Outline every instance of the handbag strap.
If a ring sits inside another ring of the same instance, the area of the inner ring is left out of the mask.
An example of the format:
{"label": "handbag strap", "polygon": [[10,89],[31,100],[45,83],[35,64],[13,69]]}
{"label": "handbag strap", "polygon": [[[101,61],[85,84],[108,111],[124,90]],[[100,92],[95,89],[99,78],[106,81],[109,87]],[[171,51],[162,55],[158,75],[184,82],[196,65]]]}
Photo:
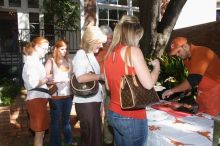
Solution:
{"label": "handbag strap", "polygon": [[[131,48],[129,45],[126,49],[125,54],[125,75],[128,75],[128,60],[130,63],[132,68],[133,66],[133,65],[131,57]],[[132,78],[135,85],[138,86],[137,80],[135,74],[133,70],[132,73]]]}
{"label": "handbag strap", "polygon": [[87,54],[86,53],[87,60],[88,58],[89,63],[92,68],[92,69],[95,74],[95,71],[91,63]]}
{"label": "handbag strap", "polygon": [[54,59],[50,58],[51,63],[51,67],[50,74],[53,74],[53,60]]}
{"label": "handbag strap", "polygon": [[[54,63],[53,58],[50,58],[51,64],[51,68],[50,73],[51,75],[52,73],[54,78],[54,75],[53,68],[54,70],[53,65]],[[58,91],[57,89],[56,94],[58,97]],[[56,86],[56,83],[55,84]]]}
{"label": "handbag strap", "polygon": [[125,54],[125,74],[128,75],[128,60],[130,63],[132,68],[133,64],[132,66],[131,55],[131,49],[129,45],[126,49]]}

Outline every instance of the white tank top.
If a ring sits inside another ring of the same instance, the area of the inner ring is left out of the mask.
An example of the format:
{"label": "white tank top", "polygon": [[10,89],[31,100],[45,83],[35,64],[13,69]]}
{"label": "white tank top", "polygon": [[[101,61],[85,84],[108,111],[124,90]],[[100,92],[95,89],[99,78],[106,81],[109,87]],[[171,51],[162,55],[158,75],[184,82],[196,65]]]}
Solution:
{"label": "white tank top", "polygon": [[[56,84],[58,88],[58,92],[53,94],[55,95],[53,96],[65,96],[72,95],[71,89],[70,86],[70,81],[69,83],[70,77],[70,70],[68,71],[63,71],[59,69],[57,65],[54,61],[53,59],[53,67],[54,81],[57,82]],[[70,65],[70,60],[69,62],[69,67]],[[64,81],[66,82],[61,82]],[[62,83],[59,83],[60,82]]]}

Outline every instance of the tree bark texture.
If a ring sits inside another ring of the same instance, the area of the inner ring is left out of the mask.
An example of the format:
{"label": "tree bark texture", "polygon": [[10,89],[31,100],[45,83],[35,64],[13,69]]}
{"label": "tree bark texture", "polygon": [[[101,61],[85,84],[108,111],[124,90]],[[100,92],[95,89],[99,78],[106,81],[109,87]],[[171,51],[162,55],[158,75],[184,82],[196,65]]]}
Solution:
{"label": "tree bark texture", "polygon": [[187,0],[170,0],[167,6],[165,11],[162,12],[163,16],[161,16],[161,0],[139,0],[140,16],[140,21],[141,23],[144,28],[144,34],[141,40],[140,45],[145,57],[160,57],[163,53],[169,40],[172,31],[175,25],[181,11],[183,7]]}

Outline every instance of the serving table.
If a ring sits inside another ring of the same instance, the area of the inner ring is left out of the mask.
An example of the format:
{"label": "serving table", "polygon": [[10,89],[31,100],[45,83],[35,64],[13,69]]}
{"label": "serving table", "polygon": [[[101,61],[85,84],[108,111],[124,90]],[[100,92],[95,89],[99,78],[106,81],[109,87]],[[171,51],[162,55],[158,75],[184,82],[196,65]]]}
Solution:
{"label": "serving table", "polygon": [[175,116],[175,114],[170,114],[166,112],[150,107],[146,108],[148,120],[148,142],[147,146],[212,146],[213,125],[213,121],[211,116],[207,114],[203,113],[199,113],[195,115],[186,114],[186,115]]}

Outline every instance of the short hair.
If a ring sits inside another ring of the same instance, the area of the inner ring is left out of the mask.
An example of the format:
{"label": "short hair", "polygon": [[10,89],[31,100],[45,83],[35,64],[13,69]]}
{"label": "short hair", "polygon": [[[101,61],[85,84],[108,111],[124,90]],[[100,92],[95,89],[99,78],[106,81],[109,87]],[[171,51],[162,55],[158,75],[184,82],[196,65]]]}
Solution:
{"label": "short hair", "polygon": [[111,27],[110,27],[107,25],[101,25],[100,28],[103,33],[108,36],[109,35],[113,35],[113,31],[112,31]]}
{"label": "short hair", "polygon": [[81,48],[85,50],[86,52],[87,53],[92,51],[92,46],[94,43],[94,42],[98,41],[102,43],[105,43],[107,39],[107,36],[103,33],[99,27],[95,26],[88,26],[85,30],[81,40]]}
{"label": "short hair", "polygon": [[173,39],[171,43],[170,53],[168,54],[172,55],[176,55],[178,51],[179,50],[177,49],[183,45],[187,44],[188,42],[187,38],[183,37],[177,37]]}

